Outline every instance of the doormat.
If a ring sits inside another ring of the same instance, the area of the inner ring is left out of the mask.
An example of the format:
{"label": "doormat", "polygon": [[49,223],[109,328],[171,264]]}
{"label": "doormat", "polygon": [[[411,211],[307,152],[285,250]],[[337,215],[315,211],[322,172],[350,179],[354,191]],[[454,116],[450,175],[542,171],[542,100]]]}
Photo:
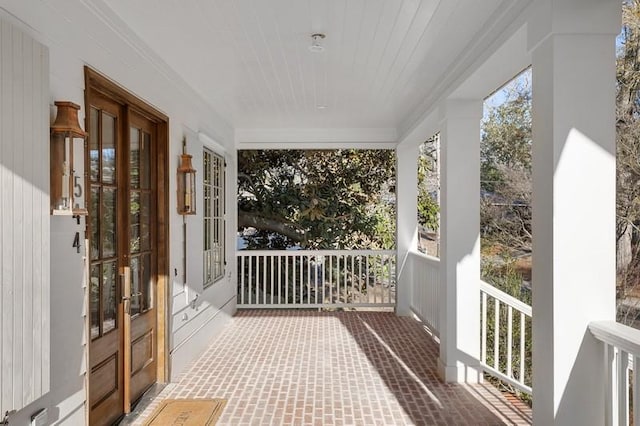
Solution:
{"label": "doormat", "polygon": [[222,413],[223,409],[226,404],[226,400],[222,399],[164,399],[154,411],[143,426],[167,426],[171,425],[190,426],[211,426],[215,424]]}

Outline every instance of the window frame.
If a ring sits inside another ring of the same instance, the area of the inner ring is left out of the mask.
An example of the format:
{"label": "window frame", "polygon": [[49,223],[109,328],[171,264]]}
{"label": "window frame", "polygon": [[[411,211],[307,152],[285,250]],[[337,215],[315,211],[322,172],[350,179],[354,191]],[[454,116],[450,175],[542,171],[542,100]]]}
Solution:
{"label": "window frame", "polygon": [[203,150],[202,184],[203,190],[203,289],[206,289],[224,278],[226,271],[226,246],[225,242],[226,236],[226,163],[225,156],[204,145]]}

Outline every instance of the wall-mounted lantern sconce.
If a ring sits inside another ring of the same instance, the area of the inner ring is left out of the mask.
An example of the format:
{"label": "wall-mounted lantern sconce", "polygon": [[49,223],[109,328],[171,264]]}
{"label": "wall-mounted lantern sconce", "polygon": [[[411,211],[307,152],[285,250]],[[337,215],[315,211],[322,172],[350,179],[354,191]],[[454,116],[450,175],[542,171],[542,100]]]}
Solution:
{"label": "wall-mounted lantern sconce", "polygon": [[72,102],[56,101],[57,112],[55,121],[50,129],[51,144],[50,149],[50,183],[51,215],[65,215],[74,216],[87,215],[87,210],[85,205],[84,190],[85,183],[84,179],[85,143],[86,133],[81,128],[78,121],[78,113],[80,106]]}
{"label": "wall-mounted lantern sconce", "polygon": [[178,204],[177,202],[178,213],[182,215],[192,215],[196,214],[196,171],[191,164],[192,156],[186,153],[186,138],[183,142],[183,153],[180,157],[180,163],[177,170],[177,188]]}

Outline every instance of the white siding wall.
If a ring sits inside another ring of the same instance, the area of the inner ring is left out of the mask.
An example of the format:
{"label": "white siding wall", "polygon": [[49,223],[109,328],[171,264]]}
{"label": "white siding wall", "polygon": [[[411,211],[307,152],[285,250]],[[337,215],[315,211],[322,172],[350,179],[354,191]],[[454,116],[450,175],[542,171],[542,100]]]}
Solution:
{"label": "white siding wall", "polygon": [[[176,190],[175,173],[184,135],[188,137],[190,153],[197,154],[202,147],[196,132],[202,131],[214,138],[231,154],[228,163],[235,165],[233,129],[203,102],[199,95],[166,66],[108,11],[101,9],[101,2],[79,2],[72,0],[43,0],[36,2],[20,0],[0,0],[0,18],[10,22],[49,48],[50,64],[49,74],[50,86],[46,99],[50,113],[46,120],[47,140],[49,121],[55,112],[53,100],[68,100],[81,105],[80,124],[85,114],[83,66],[88,64],[165,113],[169,117],[170,131],[170,189],[170,266],[173,300],[170,324],[171,379],[175,378],[187,363],[195,358],[235,310],[235,272],[202,292],[202,245],[201,216],[190,218],[189,255],[196,263],[189,263],[189,284],[183,285],[182,218],[176,211]],[[83,385],[85,332],[84,318],[83,259],[71,245],[76,230],[84,235],[84,223],[79,224],[67,217],[47,217],[45,223],[50,229],[42,244],[50,244],[51,255],[43,265],[50,265],[51,289],[51,359],[50,392],[9,417],[11,426],[29,424],[30,415],[43,408],[48,410],[48,425],[84,425],[85,389]],[[227,271],[235,271],[235,167],[228,169]],[[188,306],[184,290],[188,287],[191,294],[200,294],[195,307]],[[42,158],[41,170],[49,171],[48,162]],[[0,189],[0,201],[5,196],[4,185]],[[49,151],[44,149],[39,149],[40,157]],[[193,162],[200,173],[202,168]],[[48,194],[48,184],[43,188]],[[0,238],[5,238],[3,228]],[[2,306],[0,316],[4,315]]]}
{"label": "white siding wall", "polygon": [[[236,290],[235,281],[236,277],[235,244],[236,227],[235,222],[236,197],[235,182],[235,151],[203,143],[196,133],[188,129],[183,129],[187,139],[187,152],[193,155],[192,163],[196,171],[197,190],[196,215],[184,217],[187,227],[187,279],[185,284],[183,272],[173,277],[172,308],[172,340],[171,344],[172,366],[172,377],[177,377],[184,368],[197,354],[208,346],[211,338],[235,311]],[[203,227],[204,198],[202,189],[203,167],[203,145],[225,158],[227,164],[226,177],[226,245],[227,243],[225,277],[203,290]],[[183,246],[183,218],[179,217],[174,223],[172,233],[180,243],[172,243],[172,258],[184,261]],[[178,157],[182,147],[175,147],[174,158]],[[172,212],[176,210],[172,200]]]}
{"label": "white siding wall", "polygon": [[5,21],[0,20],[0,385],[1,389],[0,412],[19,410],[49,391],[50,379],[50,322],[49,307],[50,275],[49,166],[49,62],[48,49]]}

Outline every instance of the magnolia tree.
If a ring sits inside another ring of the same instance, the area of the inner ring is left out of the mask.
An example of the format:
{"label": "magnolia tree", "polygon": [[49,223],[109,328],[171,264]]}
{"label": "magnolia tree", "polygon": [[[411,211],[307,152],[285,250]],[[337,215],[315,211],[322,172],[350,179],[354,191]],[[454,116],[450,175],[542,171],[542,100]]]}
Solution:
{"label": "magnolia tree", "polygon": [[393,248],[395,239],[395,152],[391,150],[243,150],[238,153],[238,229],[250,249],[284,249],[292,247],[315,249],[346,249],[353,248],[386,249]]}

